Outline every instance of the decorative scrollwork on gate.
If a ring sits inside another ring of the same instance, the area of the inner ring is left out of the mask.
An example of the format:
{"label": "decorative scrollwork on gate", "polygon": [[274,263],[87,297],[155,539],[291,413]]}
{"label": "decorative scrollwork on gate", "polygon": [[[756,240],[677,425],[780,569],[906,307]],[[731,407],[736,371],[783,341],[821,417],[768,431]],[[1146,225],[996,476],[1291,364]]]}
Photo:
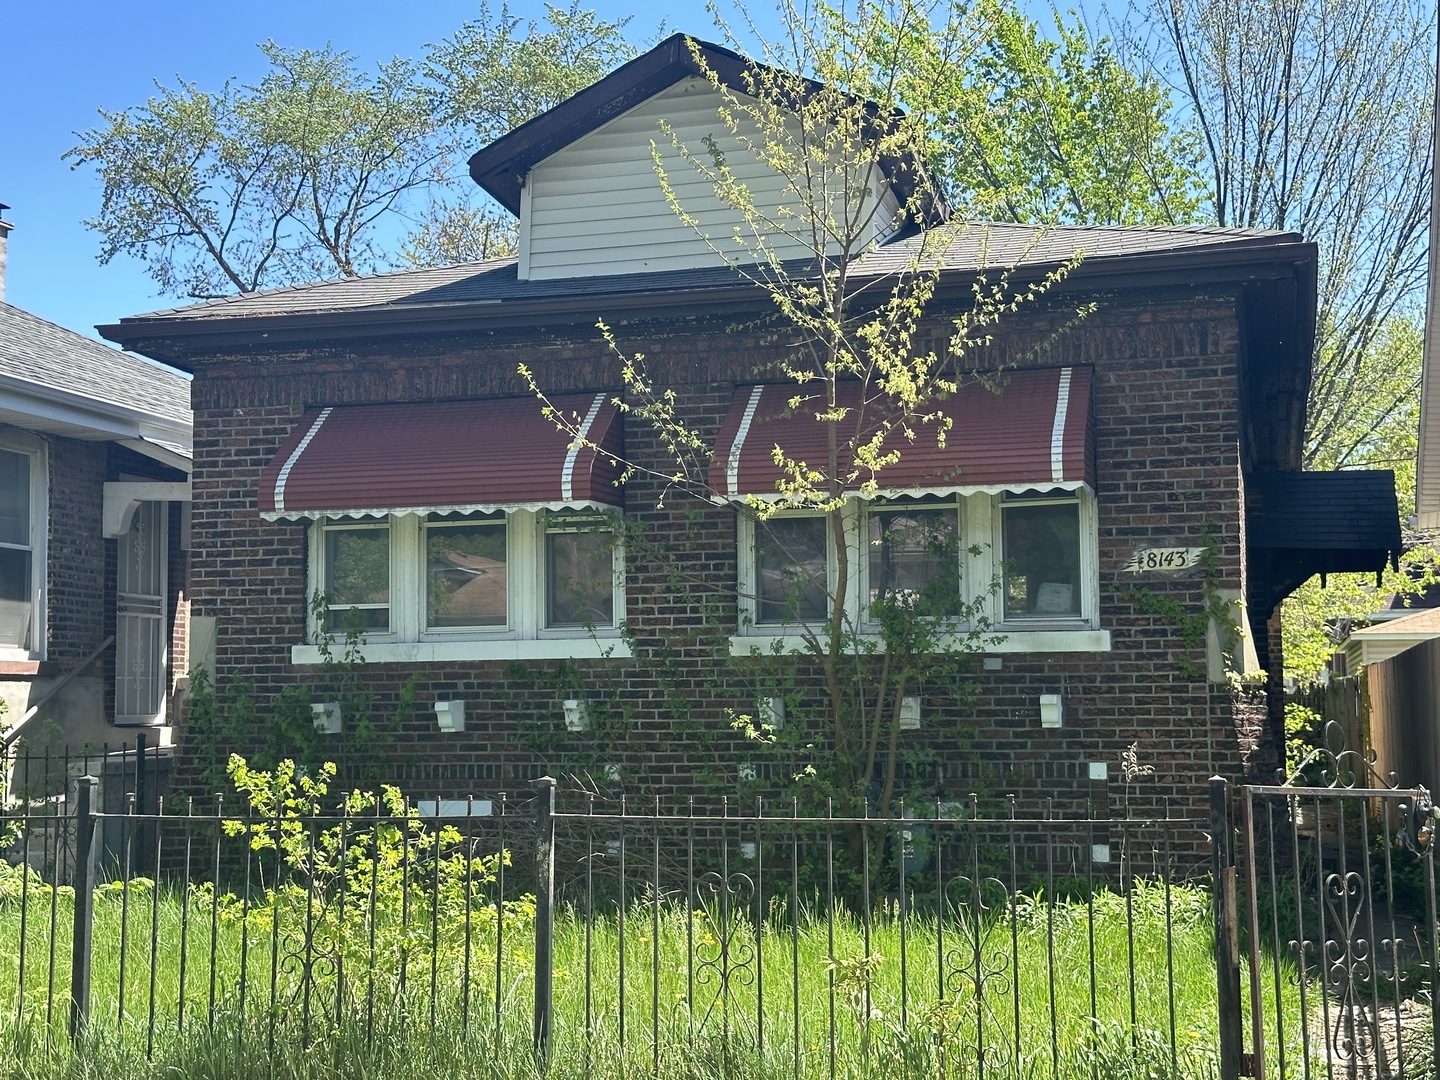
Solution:
{"label": "decorative scrollwork on gate", "polygon": [[1320,963],[1325,987],[1331,997],[1327,1008],[1326,1039],[1333,1061],[1371,1060],[1378,1042],[1375,1018],[1365,1012],[1362,989],[1376,976],[1375,960],[1371,944],[1362,930],[1362,916],[1370,900],[1368,886],[1360,874],[1349,871],[1344,873],[1334,872],[1326,876],[1322,893],[1334,933],[1327,933]]}
{"label": "decorative scrollwork on gate", "polygon": [[[1273,860],[1277,853],[1291,863],[1297,889],[1305,890],[1295,903],[1305,939],[1288,942],[1300,966],[1302,1004],[1307,983],[1322,991],[1305,1006],[1306,1029],[1324,1044],[1325,1061],[1353,1076],[1382,1068],[1381,1062],[1394,1048],[1387,1030],[1405,992],[1402,953],[1424,943],[1408,942],[1396,934],[1397,915],[1385,905],[1394,903],[1395,886],[1393,862],[1402,848],[1418,857],[1428,880],[1432,872],[1433,839],[1440,813],[1425,787],[1403,788],[1376,767],[1376,754],[1348,749],[1343,728],[1332,720],[1322,728],[1322,744],[1309,753],[1285,782],[1290,830],[1259,837],[1261,848]],[[1387,921],[1390,934],[1379,933]]]}
{"label": "decorative scrollwork on gate", "polygon": [[946,929],[957,934],[957,942],[943,950],[942,982],[956,1021],[968,1028],[972,1037],[957,1041],[966,1060],[959,1062],[969,1071],[983,1073],[984,1066],[1008,1059],[1012,1049],[1000,1039],[1006,1021],[995,1008],[995,1002],[1008,1000],[1014,980],[1008,941],[998,948],[992,943],[1009,935],[1003,914],[1011,910],[1012,897],[1003,882],[993,877],[977,879],[963,876],[952,879],[946,886]]}
{"label": "decorative scrollwork on gate", "polygon": [[[1394,774],[1382,775],[1376,767],[1377,757],[1373,749],[1366,752],[1348,749],[1344,728],[1335,721],[1328,721],[1322,729],[1321,746],[1312,749],[1283,782],[1286,787],[1327,788],[1338,792],[1363,787],[1382,788],[1400,792]],[[1395,838],[1415,854],[1428,854],[1440,817],[1440,810],[1424,786],[1411,789],[1417,793],[1416,798],[1397,807],[1401,816]]]}
{"label": "decorative scrollwork on gate", "polygon": [[755,893],[754,880],[746,873],[733,873],[726,876],[711,870],[696,881],[694,916],[697,936],[694,950],[695,984],[714,991],[706,1007],[697,1017],[698,1026],[703,1028],[717,1012],[726,1030],[744,1011],[730,1009],[735,987],[754,985],[758,960],[753,926],[747,921]]}
{"label": "decorative scrollwork on gate", "polygon": [[1344,728],[1334,720],[1325,723],[1321,731],[1320,745],[1313,748],[1283,782],[1286,787],[1320,787],[1334,789],[1351,789],[1359,787],[1396,787],[1395,777],[1381,774],[1376,766],[1377,756],[1373,748],[1365,751],[1350,749]]}

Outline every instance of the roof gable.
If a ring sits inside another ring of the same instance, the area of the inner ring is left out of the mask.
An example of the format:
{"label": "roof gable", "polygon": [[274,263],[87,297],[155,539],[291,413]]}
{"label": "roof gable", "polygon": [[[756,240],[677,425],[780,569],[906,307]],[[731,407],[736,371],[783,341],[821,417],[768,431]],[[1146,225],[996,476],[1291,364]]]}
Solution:
{"label": "roof gable", "polygon": [[[815,215],[857,222],[858,232],[842,241],[868,247],[914,225],[938,222],[940,207],[916,196],[915,179],[924,172],[911,154],[881,154],[880,134],[898,115],[843,93],[840,98],[860,109],[867,152],[857,155],[853,145],[817,136],[816,115],[806,102],[833,105],[835,95],[818,83],[754,63],[723,47],[677,34],[583,91],[481,150],[469,160],[473,179],[519,217],[518,274],[521,280],[663,272],[804,257],[813,243],[805,224]],[[750,210],[744,212],[718,195],[719,183],[741,187]],[[775,148],[793,159],[792,167],[776,167]],[[815,176],[817,151],[825,160]]]}
{"label": "roof gable", "polygon": [[[471,179],[514,214],[521,214],[522,191],[531,168],[682,80],[714,76],[721,84],[741,94],[747,91],[746,71],[759,65],[722,46],[677,33],[553,108],[522,125],[475,153],[468,161]],[[885,162],[888,183],[894,184],[901,205],[907,204],[914,192],[913,180],[905,162]],[[818,86],[805,80],[800,85]]]}
{"label": "roof gable", "polygon": [[[522,193],[517,275],[524,280],[668,272],[757,261],[752,232],[758,222],[776,223],[764,233],[765,255],[784,262],[811,256],[813,242],[804,228],[782,227],[785,222],[807,222],[813,210],[795,191],[792,176],[756,156],[720,117],[728,101],[705,79],[689,76],[565,146],[530,170]],[[850,198],[857,188],[867,193],[863,211],[854,206],[832,207],[831,217],[864,212],[864,231],[854,237],[867,247],[888,237],[900,223],[901,208],[883,171],[868,163],[838,162],[830,177],[815,186],[811,197]],[[711,154],[724,156],[727,182],[741,184],[755,209],[752,217],[719,198],[711,178],[696,168],[688,154],[709,162]],[[803,145],[798,119],[790,121],[789,145]],[[745,109],[734,110],[744,131]]]}

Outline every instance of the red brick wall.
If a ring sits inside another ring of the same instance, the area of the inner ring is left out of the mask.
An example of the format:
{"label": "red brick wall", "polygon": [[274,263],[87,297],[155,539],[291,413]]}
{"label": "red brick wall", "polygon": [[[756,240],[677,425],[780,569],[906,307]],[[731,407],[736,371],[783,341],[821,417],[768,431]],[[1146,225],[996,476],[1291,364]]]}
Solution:
{"label": "red brick wall", "polygon": [[[928,730],[905,738],[931,740],[948,718],[971,732],[964,740],[936,743],[936,784],[951,799],[973,790],[1051,795],[1075,809],[1092,799],[1086,762],[1109,764],[1111,799],[1138,814],[1202,811],[1206,777],[1242,771],[1230,693],[1180,673],[1181,657],[1204,668],[1204,648],[1187,648],[1174,622],[1146,613],[1128,593],[1137,582],[1120,569],[1137,546],[1215,546],[1219,589],[1242,586],[1235,304],[1226,294],[1105,302],[1075,330],[1049,337],[1073,312],[1018,314],[975,363],[1030,366],[1095,365],[1101,625],[1112,634],[1113,652],[1092,654],[1006,654],[1002,672],[975,672],[973,701],[965,701],[947,684],[924,685]],[[756,692],[741,664],[716,662],[715,627],[699,617],[695,597],[676,595],[663,570],[632,559],[627,571],[628,615],[638,640],[636,659],[522,664],[369,665],[363,676],[382,704],[394,703],[402,679],[414,676],[420,708],[401,728],[386,773],[415,796],[514,790],[545,770],[595,776],[601,760],[619,761],[625,791],[737,792],[736,764],[762,756],[727,728],[725,707],[750,711]],[[522,361],[551,392],[620,388],[619,361],[590,333],[582,342],[553,339],[520,344],[487,338],[400,338],[291,354],[219,356],[196,361],[193,612],[217,617],[216,677],[222,687],[243,679],[253,684],[261,718],[274,696],[291,685],[321,689],[322,672],[289,664],[289,649],[303,637],[306,579],[304,525],[261,521],[255,509],[256,478],[307,405],[526,394],[515,368]],[[738,383],[772,378],[778,340],[698,323],[660,331],[621,326],[616,333],[625,351],[644,352],[659,383],[677,387],[693,425],[712,432]],[[703,593],[733,612],[735,525],[731,510],[673,500],[656,509],[664,485],[640,476],[627,487],[627,510],[661,535],[688,536],[687,572]],[[557,703],[577,681],[624,701],[625,725],[608,736],[566,734]],[[1142,585],[1198,613],[1204,602],[1202,582],[1193,577],[1145,578]],[[428,703],[454,694],[467,701],[467,731],[439,734]],[[1064,690],[1065,728],[1051,731],[1039,727],[1037,695]],[[1119,777],[1121,752],[1133,742],[1155,774],[1126,787]],[[627,456],[641,461],[658,454],[652,435],[629,426]],[[264,743],[263,719],[250,734],[232,733],[241,750]]]}
{"label": "red brick wall", "polygon": [[47,657],[58,674],[70,670],[103,641],[104,633],[104,603],[106,575],[106,544],[102,535],[102,486],[107,476],[107,444],[54,437],[48,440],[49,491]]}

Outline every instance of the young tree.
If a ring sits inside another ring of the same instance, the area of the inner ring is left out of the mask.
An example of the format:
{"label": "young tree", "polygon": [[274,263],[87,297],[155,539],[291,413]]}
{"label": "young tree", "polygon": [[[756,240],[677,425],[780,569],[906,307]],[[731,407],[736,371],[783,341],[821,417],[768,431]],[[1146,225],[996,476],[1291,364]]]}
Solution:
{"label": "young tree", "polygon": [[[809,436],[772,450],[781,482],[736,506],[756,530],[756,551],[776,553],[775,579],[740,597],[742,608],[765,604],[784,612],[790,641],[755,658],[775,672],[810,665],[823,676],[824,700],[805,713],[787,712],[783,733],[755,714],[737,717],[737,726],[761,742],[783,741],[809,756],[800,769],[843,812],[859,813],[866,800],[888,812],[902,789],[901,719],[904,699],[945,678],[961,683],[974,653],[996,639],[984,614],[996,584],[980,582],[978,601],[963,603],[958,538],[905,502],[874,508],[882,542],[929,560],[929,580],[878,586],[854,609],[861,573],[853,552],[854,500],[874,498],[907,455],[943,444],[952,424],[942,403],[982,377],[971,371],[967,356],[1003,316],[1047,290],[1065,271],[1019,286],[1003,270],[979,281],[967,310],[940,315],[932,307],[946,249],[958,242],[984,242],[938,220],[945,197],[929,164],[930,121],[985,39],[985,24],[971,13],[898,0],[810,18],[788,5],[785,32],[745,66],[738,87],[711,67],[704,50],[692,42],[692,54],[716,98],[717,131],[690,141],[682,128],[662,123],[653,149],[655,175],[670,206],[720,260],[768,295],[785,348],[761,377],[791,386],[788,413]],[[671,488],[708,501],[726,497],[711,481],[710,446],[680,410],[666,374],[610,337],[623,362],[626,409],[649,424],[674,461],[627,463],[656,474]],[[927,225],[916,238],[891,249],[903,253],[886,273],[867,264],[876,240],[912,223]],[[897,205],[876,197],[876,177],[897,167],[905,178]],[[938,78],[909,81],[906,58],[924,51]],[[697,176],[712,197],[695,206],[682,192]],[[576,420],[552,409],[550,415],[578,438]],[[797,525],[788,511],[803,512],[825,532]]]}

